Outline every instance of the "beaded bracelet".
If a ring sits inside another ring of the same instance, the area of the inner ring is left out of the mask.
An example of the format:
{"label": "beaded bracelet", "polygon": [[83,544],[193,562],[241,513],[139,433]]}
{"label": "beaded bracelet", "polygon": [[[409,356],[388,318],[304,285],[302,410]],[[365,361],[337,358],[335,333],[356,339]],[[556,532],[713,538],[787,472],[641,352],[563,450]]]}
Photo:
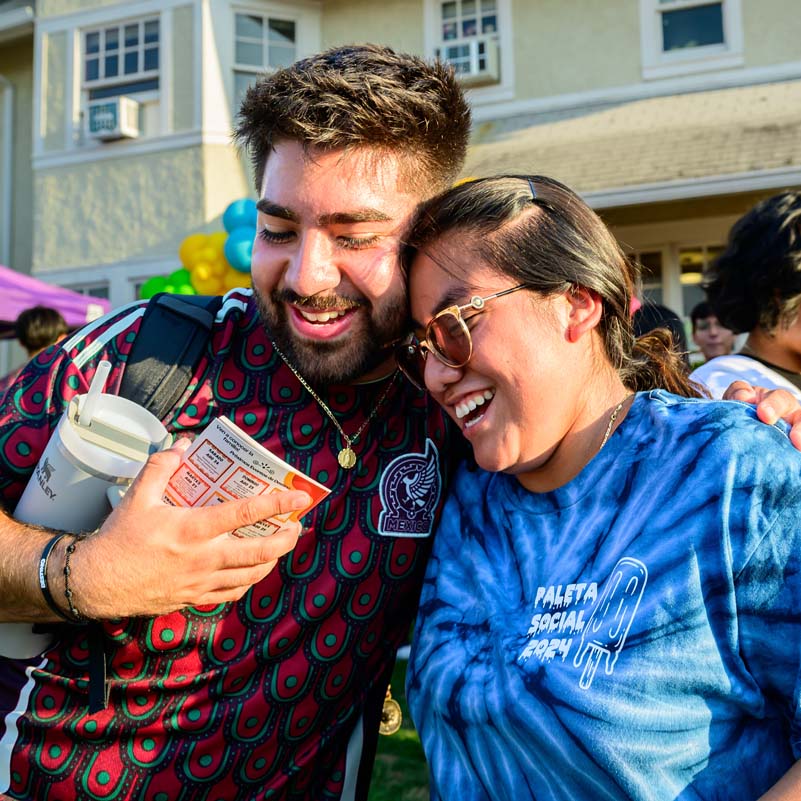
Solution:
{"label": "beaded bracelet", "polygon": [[50,556],[53,549],[58,542],[68,534],[60,533],[51,538],[46,544],[41,555],[39,563],[38,572],[39,586],[46,604],[51,611],[63,620],[69,621],[70,619],[56,604],[49,587],[47,569]]}
{"label": "beaded bracelet", "polygon": [[71,557],[78,543],[86,538],[87,534],[72,534],[73,540],[67,547],[65,553],[65,563],[63,571],[64,579],[64,594],[69,608],[69,612],[72,617],[72,622],[77,622],[82,623],[88,620],[74,605],[72,600],[73,592],[69,585],[69,581],[71,573],[70,562]]}

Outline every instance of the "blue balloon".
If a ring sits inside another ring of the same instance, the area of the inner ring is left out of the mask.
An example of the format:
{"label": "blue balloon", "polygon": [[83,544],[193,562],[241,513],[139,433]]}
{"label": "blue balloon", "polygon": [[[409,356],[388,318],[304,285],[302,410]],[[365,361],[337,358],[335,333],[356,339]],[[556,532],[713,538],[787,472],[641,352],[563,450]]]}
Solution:
{"label": "blue balloon", "polygon": [[228,206],[222,216],[223,225],[227,233],[231,233],[240,228],[255,228],[257,221],[257,212],[256,203],[252,200],[248,198],[244,198],[233,201]]}
{"label": "blue balloon", "polygon": [[251,265],[251,256],[253,243],[256,233],[255,227],[240,227],[231,232],[224,243],[224,254],[226,259],[231,266],[238,271],[243,272],[249,272]]}

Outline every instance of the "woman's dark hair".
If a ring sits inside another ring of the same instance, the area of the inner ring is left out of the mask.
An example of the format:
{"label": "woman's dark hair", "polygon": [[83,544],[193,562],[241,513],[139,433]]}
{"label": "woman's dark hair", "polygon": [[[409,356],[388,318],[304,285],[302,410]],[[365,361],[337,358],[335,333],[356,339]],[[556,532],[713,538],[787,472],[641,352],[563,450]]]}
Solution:
{"label": "woman's dark hair", "polygon": [[637,266],[627,259],[602,221],[575,193],[559,182],[543,176],[504,175],[465,182],[423,203],[409,233],[402,254],[404,269],[408,270],[416,253],[449,232],[461,232],[470,237],[470,245],[486,265],[545,296],[560,294],[580,285],[597,293],[603,301],[603,313],[598,328],[606,353],[626,386],[635,391],[661,387],[678,394],[694,397],[701,394],[699,387],[689,380],[687,368],[667,329],[657,329],[635,340],[630,315],[630,304],[637,277]]}
{"label": "woman's dark hair", "polygon": [[791,191],[776,195],[759,203],[735,223],[730,232],[727,248],[711,266],[704,288],[721,324],[737,333],[749,332],[759,327],[768,333],[791,325],[797,318],[801,304],[801,191]]}

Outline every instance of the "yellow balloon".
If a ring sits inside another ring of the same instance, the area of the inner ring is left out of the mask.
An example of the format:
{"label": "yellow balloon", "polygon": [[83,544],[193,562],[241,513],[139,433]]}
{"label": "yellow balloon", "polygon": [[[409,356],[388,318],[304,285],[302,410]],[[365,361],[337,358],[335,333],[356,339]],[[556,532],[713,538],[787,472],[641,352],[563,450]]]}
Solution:
{"label": "yellow balloon", "polygon": [[212,275],[221,279],[226,275],[227,271],[231,269],[224,257],[222,257],[209,264]]}
{"label": "yellow balloon", "polygon": [[208,235],[201,233],[196,233],[188,236],[184,239],[179,247],[179,258],[184,267],[189,268],[191,264],[195,261],[195,253],[207,245]]}
{"label": "yellow balloon", "polygon": [[215,277],[211,277],[201,280],[197,279],[193,272],[191,281],[192,285],[198,293],[211,295],[222,294],[223,290],[223,286],[221,281]]}
{"label": "yellow balloon", "polygon": [[218,255],[222,256],[224,248],[225,242],[228,236],[227,232],[216,231],[208,236],[208,246],[214,249]]}
{"label": "yellow balloon", "polygon": [[240,287],[245,286],[245,275],[242,273],[230,267],[223,277],[223,283],[226,291]]}
{"label": "yellow balloon", "polygon": [[212,265],[207,262],[200,262],[195,264],[190,274],[192,281],[207,281],[215,277]]}

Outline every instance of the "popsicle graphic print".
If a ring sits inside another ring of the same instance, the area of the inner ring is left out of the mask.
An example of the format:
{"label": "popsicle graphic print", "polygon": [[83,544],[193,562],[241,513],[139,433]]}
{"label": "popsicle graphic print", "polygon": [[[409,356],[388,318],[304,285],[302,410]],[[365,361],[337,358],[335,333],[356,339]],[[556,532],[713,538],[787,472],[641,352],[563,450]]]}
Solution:
{"label": "popsicle graphic print", "polygon": [[585,662],[578,685],[586,691],[590,688],[602,656],[606,656],[605,673],[611,675],[620,652],[623,647],[646,585],[648,572],[646,566],[638,560],[624,556],[618,561],[603,588],[590,618],[582,634],[579,647],[574,658],[574,666],[578,668]]}

